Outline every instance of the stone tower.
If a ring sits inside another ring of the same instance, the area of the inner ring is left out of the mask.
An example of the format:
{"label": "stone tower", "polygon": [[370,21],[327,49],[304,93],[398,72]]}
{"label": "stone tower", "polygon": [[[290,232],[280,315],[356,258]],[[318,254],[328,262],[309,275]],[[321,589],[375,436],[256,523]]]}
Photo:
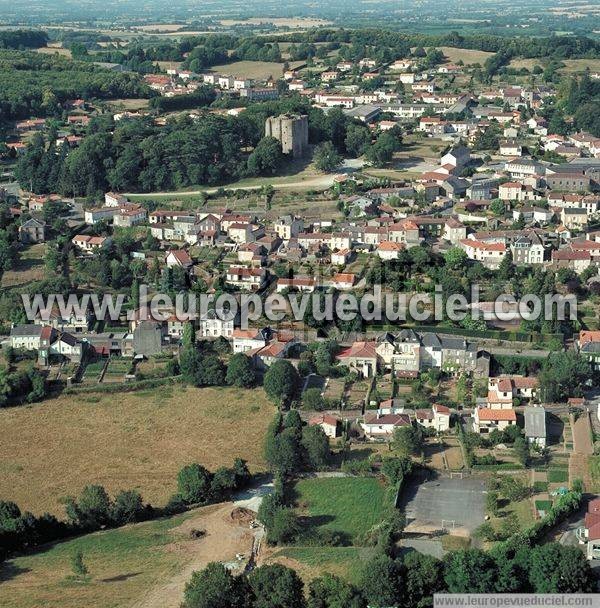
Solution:
{"label": "stone tower", "polygon": [[281,144],[283,153],[290,154],[295,158],[299,158],[305,155],[308,145],[308,117],[305,115],[297,115],[286,114],[275,117],[271,117],[267,118],[265,126],[265,136],[275,137]]}

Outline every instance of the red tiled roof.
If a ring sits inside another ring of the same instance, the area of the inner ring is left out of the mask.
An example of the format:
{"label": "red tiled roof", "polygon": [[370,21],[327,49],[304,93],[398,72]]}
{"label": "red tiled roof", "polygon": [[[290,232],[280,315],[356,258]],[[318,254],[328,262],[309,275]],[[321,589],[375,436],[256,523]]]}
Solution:
{"label": "red tiled roof", "polygon": [[371,358],[376,359],[377,356],[376,351],[376,342],[358,341],[353,343],[350,347],[343,350],[337,355],[337,358],[353,358],[357,357],[366,358]]}
{"label": "red tiled roof", "polygon": [[389,414],[377,417],[377,414],[373,414],[365,416],[364,420],[365,424],[373,425],[377,424],[382,425],[407,426],[411,424],[409,416],[406,414]]}
{"label": "red tiled roof", "polygon": [[600,342],[600,331],[582,330],[579,335],[579,340],[580,344],[585,344],[591,342]]}
{"label": "red tiled roof", "polygon": [[487,421],[516,421],[516,415],[515,411],[511,409],[507,410],[487,408],[480,408],[476,410],[478,416],[480,420]]}

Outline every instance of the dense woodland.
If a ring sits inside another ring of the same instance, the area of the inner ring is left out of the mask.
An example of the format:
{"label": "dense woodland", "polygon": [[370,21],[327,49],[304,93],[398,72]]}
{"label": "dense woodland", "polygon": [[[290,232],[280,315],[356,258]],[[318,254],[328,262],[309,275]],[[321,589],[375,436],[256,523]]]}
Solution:
{"label": "dense woodland", "polygon": [[[306,112],[309,116],[310,139],[314,144],[327,140],[340,153],[359,154],[372,139],[368,129],[347,117],[339,109],[325,114],[298,97],[252,105],[239,117],[224,117],[206,113],[200,121],[185,117],[170,119],[164,127],[155,126],[150,118],[123,120],[115,124],[109,115],[94,118],[88,126],[86,136],[76,150],[57,149],[52,138],[45,139],[41,134],[36,134],[24,155],[19,159],[15,173],[18,180],[29,185],[37,193],[58,192],[65,195],[95,195],[108,189],[120,191],[146,191],[174,189],[197,184],[218,184],[249,175],[268,175],[276,172],[284,160],[279,146],[269,144],[269,138],[262,138],[266,117],[288,111]],[[397,144],[393,135],[385,132],[372,147],[373,156],[390,155]],[[173,104],[176,97],[166,101]]]}
{"label": "dense woodland", "polygon": [[48,44],[48,36],[44,31],[30,30],[8,30],[0,32],[0,48],[6,49],[42,48]]}
{"label": "dense woodland", "polygon": [[0,124],[7,121],[33,117],[54,116],[62,114],[61,104],[67,100],[81,97],[87,99],[96,98],[100,99],[138,97],[150,97],[153,93],[136,73],[116,73],[88,63],[73,61],[61,57],[18,51],[0,51]]}

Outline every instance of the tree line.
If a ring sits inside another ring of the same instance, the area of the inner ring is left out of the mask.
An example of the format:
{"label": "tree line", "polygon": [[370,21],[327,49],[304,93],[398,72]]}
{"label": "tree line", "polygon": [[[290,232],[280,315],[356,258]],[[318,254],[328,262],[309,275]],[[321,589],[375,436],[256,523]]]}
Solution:
{"label": "tree line", "polygon": [[77,497],[70,496],[65,499],[66,520],[60,520],[51,514],[45,513],[38,517],[29,512],[22,512],[18,505],[10,501],[0,501],[0,562],[18,551],[28,550],[49,542],[110,527],[114,528],[127,524],[185,511],[192,505],[204,505],[229,499],[232,493],[247,487],[252,477],[244,460],[237,458],[231,467],[221,467],[212,473],[197,462],[183,467],[177,475],[177,491],[163,508],[144,503],[141,494],[136,490],[118,491],[113,500],[102,485],[87,485]]}
{"label": "tree line", "polygon": [[212,34],[210,35],[188,36],[178,41],[162,41],[158,44],[136,43],[126,50],[113,49],[88,56],[86,46],[80,49],[79,58],[96,59],[118,63],[129,69],[145,72],[157,71],[154,64],[158,61],[182,61],[184,68],[196,72],[218,65],[242,60],[253,61],[282,62],[281,52],[277,41],[267,41],[263,37],[253,36],[242,37],[223,34]]}
{"label": "tree line", "polygon": [[13,49],[38,48],[45,47],[48,42],[48,36],[46,32],[37,30],[26,30],[20,29],[18,30],[9,30],[0,32],[0,48],[5,49]]}

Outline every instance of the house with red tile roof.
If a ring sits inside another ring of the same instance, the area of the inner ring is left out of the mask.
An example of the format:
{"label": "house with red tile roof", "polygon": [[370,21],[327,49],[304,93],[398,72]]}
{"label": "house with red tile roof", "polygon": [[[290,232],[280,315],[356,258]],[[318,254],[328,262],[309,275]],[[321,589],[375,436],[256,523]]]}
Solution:
{"label": "house with red tile roof", "polygon": [[377,372],[378,367],[377,342],[373,341],[358,341],[353,343],[350,347],[343,349],[337,354],[336,358],[342,366],[346,366],[360,375],[364,377],[373,377]]}
{"label": "house with red tile roof", "polygon": [[360,425],[367,438],[371,440],[383,439],[388,440],[392,439],[395,429],[405,426],[411,426],[410,418],[408,414],[388,414],[382,415],[379,413],[366,414]]}
{"label": "house with red tile roof", "polygon": [[172,250],[167,253],[165,257],[165,263],[168,268],[179,267],[188,270],[192,267],[193,263],[192,259],[189,254],[186,250],[180,249],[182,250]]}
{"label": "house with red tile roof", "polygon": [[308,426],[320,426],[323,430],[326,436],[334,439],[340,435],[341,427],[341,421],[336,417],[330,414],[317,414],[308,420]]}
{"label": "house with red tile roof", "polygon": [[474,410],[473,417],[473,431],[482,434],[488,434],[495,430],[502,431],[509,426],[516,424],[516,414],[512,407],[508,409],[482,408],[479,407]]}
{"label": "house with red tile roof", "polygon": [[588,503],[587,512],[584,519],[584,525],[576,530],[576,535],[581,545],[586,545],[585,551],[587,559],[600,559],[600,498],[595,498]]}

